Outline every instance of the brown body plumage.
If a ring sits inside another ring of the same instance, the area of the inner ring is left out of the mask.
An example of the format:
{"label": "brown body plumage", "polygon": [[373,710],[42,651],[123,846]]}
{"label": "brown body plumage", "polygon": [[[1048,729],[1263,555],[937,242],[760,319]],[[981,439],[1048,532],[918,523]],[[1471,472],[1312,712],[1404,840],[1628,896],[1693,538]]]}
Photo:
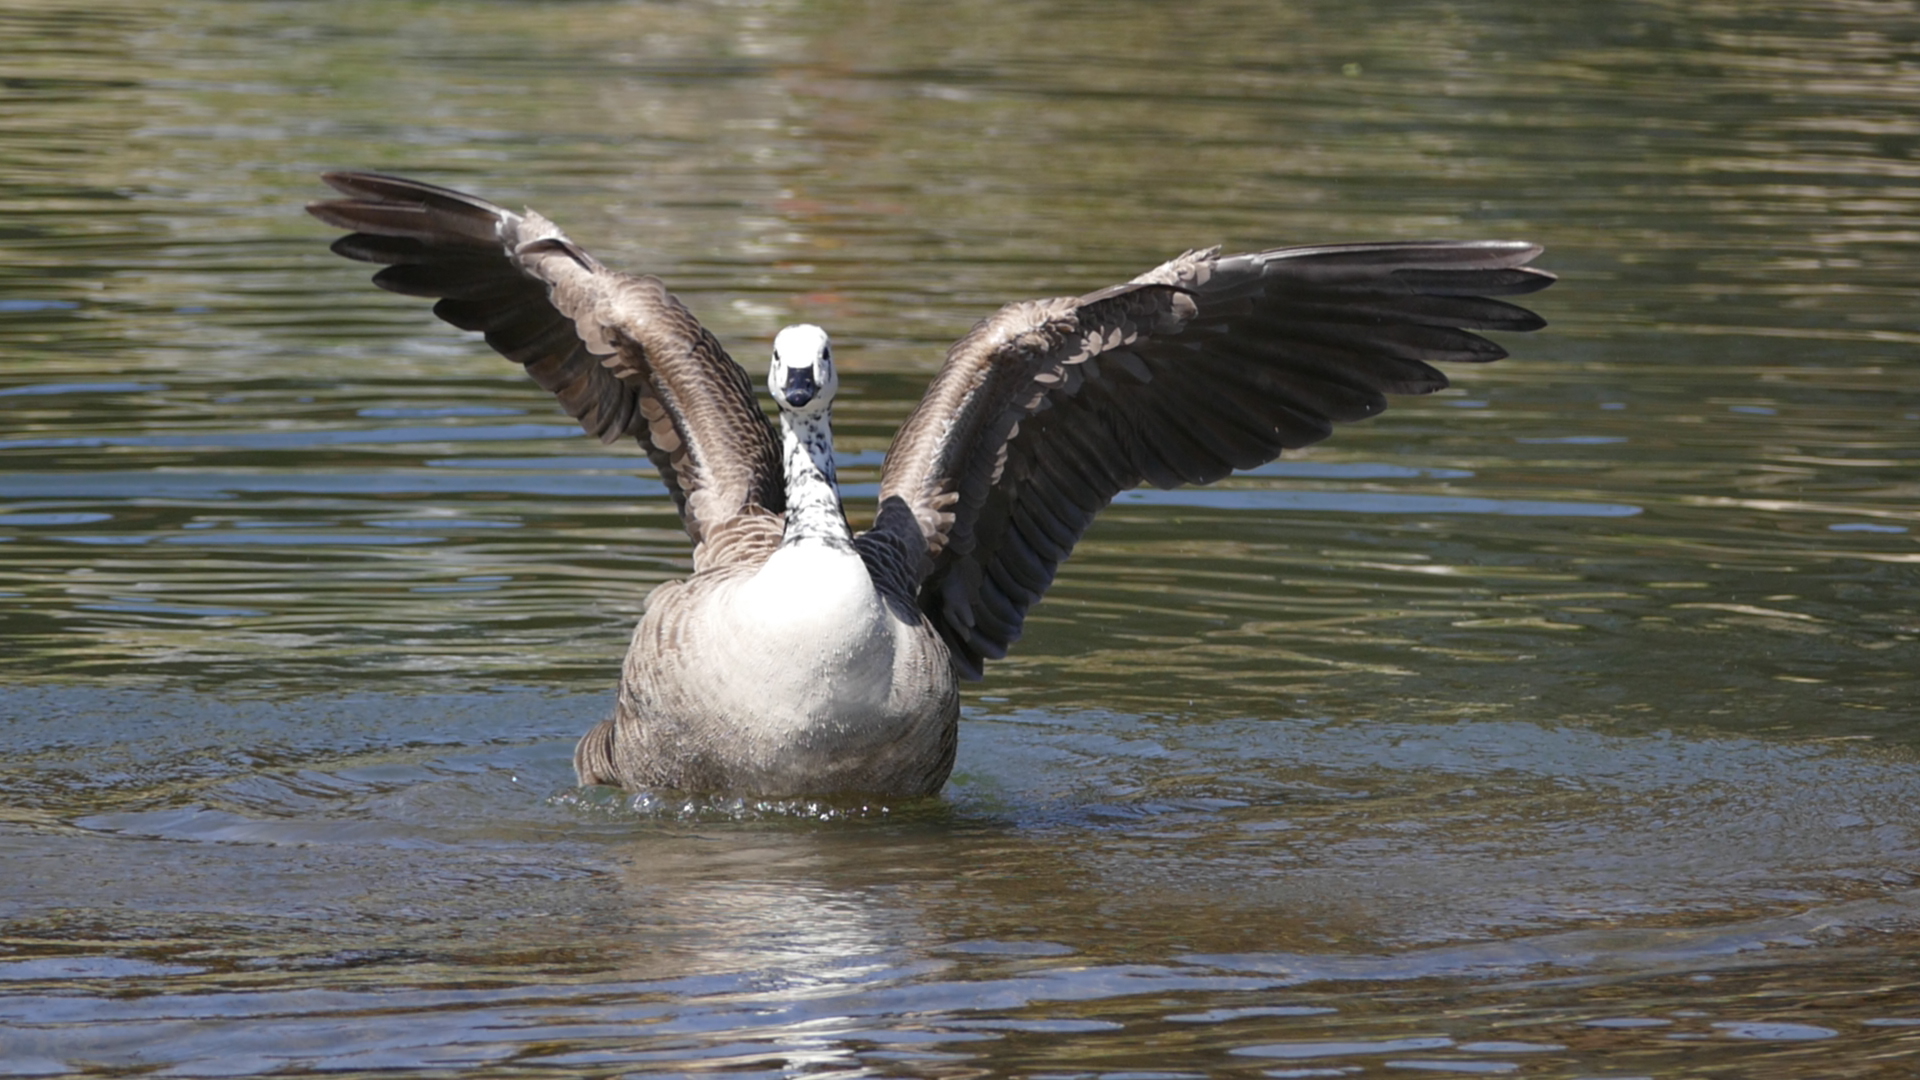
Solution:
{"label": "brown body plumage", "polygon": [[[856,792],[923,795],[939,790],[953,765],[960,677],[979,677],[985,659],[1003,656],[1078,538],[1113,496],[1138,484],[1206,484],[1327,436],[1334,424],[1378,414],[1388,393],[1425,394],[1448,384],[1429,361],[1490,361],[1506,354],[1471,329],[1532,330],[1544,324],[1529,311],[1488,297],[1536,292],[1554,278],[1527,265],[1540,251],[1528,243],[1436,241],[1285,248],[1237,256],[1192,250],[1127,283],[1077,297],[1007,304],[959,341],[888,451],[873,528],[852,537],[838,511],[826,417],[834,375],[824,333],[815,358],[775,357],[769,384],[782,411],[776,425],[758,409],[748,376],[658,279],[609,271],[535,213],[518,215],[459,192],[391,177],[337,172],[325,180],[348,197],[308,207],[321,220],[352,231],[333,245],[345,257],[387,264],[374,281],[397,292],[441,298],[434,311],[520,363],[602,442],[633,437],[660,472],[695,546],[693,576],[655,590],[626,659],[617,711],[583,738],[574,758],[582,782],[775,795]],[[779,381],[810,363],[789,394]],[[821,400],[809,400],[814,378],[828,385]]]}

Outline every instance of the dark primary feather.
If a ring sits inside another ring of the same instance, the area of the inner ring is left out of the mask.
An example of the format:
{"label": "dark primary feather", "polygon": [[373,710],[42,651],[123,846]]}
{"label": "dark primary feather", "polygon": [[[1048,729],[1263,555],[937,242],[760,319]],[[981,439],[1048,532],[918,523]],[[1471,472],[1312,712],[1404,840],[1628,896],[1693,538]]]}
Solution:
{"label": "dark primary feather", "polygon": [[457,328],[481,332],[493,349],[521,364],[592,435],[605,442],[634,437],[657,468],[696,543],[735,515],[782,511],[785,496],[775,431],[755,403],[751,380],[712,336],[657,279],[610,271],[537,214],[516,215],[484,200],[433,185],[373,173],[326,173],[325,181],[348,198],[313,203],[307,208],[317,219],[352,232],[334,242],[333,250],[350,259],[386,265],[372,280],[391,292],[438,299],[434,313]]}
{"label": "dark primary feather", "polygon": [[[1544,324],[1534,313],[1495,298],[1546,288],[1553,276],[1526,266],[1540,249],[1520,242],[1439,242],[1301,246],[1220,258],[1216,251],[1189,252],[1130,282],[1076,298],[1009,304],[958,342],[888,454],[875,528],[856,542],[882,586],[894,597],[912,595],[951,648],[956,669],[976,677],[985,658],[1002,656],[1093,517],[1119,492],[1145,481],[1162,487],[1208,483],[1326,437],[1335,425],[1380,413],[1389,394],[1425,394],[1448,385],[1435,363],[1497,360],[1505,351],[1473,330],[1528,331]],[[393,292],[435,298],[435,313],[521,363],[592,434],[606,441],[633,436],[657,466],[696,542],[712,537],[713,559],[762,547],[757,523],[785,505],[777,434],[757,407],[749,377],[656,278],[610,272],[537,214],[516,215],[472,196],[395,177],[333,172],[325,180],[348,198],[312,204],[314,216],[352,232],[333,245],[345,257],[385,265],[374,281]]]}
{"label": "dark primary feather", "polygon": [[920,605],[953,650],[956,668],[977,678],[984,659],[1003,656],[1063,560],[1100,510],[1121,491],[1145,481],[1161,487],[1208,483],[1327,437],[1334,424],[1370,417],[1385,408],[1387,394],[1425,394],[1448,385],[1435,362],[1485,362],[1506,352],[1472,330],[1527,331],[1545,325],[1534,313],[1490,297],[1530,293],[1553,283],[1552,275],[1525,266],[1541,249],[1517,242],[1420,242],[1287,248],[1221,258],[1214,251],[1190,252],[1129,283],[1077,298],[1007,305],[953,347],[928,393],[897,435],[882,478],[882,522],[899,542],[925,545]]}

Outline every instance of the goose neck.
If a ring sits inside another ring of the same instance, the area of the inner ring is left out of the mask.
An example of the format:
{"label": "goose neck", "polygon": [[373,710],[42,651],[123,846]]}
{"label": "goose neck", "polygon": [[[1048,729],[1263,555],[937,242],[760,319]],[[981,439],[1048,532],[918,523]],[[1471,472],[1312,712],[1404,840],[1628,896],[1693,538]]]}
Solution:
{"label": "goose neck", "polygon": [[782,546],[816,543],[852,551],[851,535],[842,509],[834,463],[830,417],[826,414],[804,415],[783,412],[780,419],[783,432],[787,514]]}

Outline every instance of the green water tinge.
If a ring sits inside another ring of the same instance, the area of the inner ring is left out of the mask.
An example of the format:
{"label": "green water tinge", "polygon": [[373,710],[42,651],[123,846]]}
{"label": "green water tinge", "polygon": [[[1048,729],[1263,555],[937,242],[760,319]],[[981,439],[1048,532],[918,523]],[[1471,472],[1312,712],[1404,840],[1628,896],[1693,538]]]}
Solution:
{"label": "green water tinge", "polygon": [[[1320,1075],[1906,1077],[1920,1048],[1920,373],[1911,286],[1920,195],[1920,19],[1904,4],[1126,3],[61,2],[0,2],[0,919],[0,1074],[29,1075]],[[1012,655],[967,692],[957,777],[941,800],[900,805],[630,798],[572,787],[570,741],[602,715],[648,588],[691,567],[670,501],[637,452],[590,443],[515,367],[325,250],[332,234],[302,212],[337,167],[390,169],[541,210],[609,264],[662,275],[750,368],[785,322],[827,326],[845,379],[836,419],[853,517],[869,515],[882,453],[949,343],[1002,301],[1097,289],[1190,247],[1426,237],[1535,239],[1562,283],[1532,299],[1551,327],[1504,341],[1515,354],[1276,464],[1198,491],[1125,493],[1080,544]]]}

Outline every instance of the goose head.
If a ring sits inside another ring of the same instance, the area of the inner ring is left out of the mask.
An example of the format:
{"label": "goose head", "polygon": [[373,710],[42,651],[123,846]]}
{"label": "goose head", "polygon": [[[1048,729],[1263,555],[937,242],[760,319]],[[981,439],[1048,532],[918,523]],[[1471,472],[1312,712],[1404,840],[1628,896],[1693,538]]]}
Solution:
{"label": "goose head", "polygon": [[802,324],[785,327],[776,335],[767,386],[782,412],[808,416],[824,414],[830,406],[839,385],[832,359],[828,335],[816,325]]}

